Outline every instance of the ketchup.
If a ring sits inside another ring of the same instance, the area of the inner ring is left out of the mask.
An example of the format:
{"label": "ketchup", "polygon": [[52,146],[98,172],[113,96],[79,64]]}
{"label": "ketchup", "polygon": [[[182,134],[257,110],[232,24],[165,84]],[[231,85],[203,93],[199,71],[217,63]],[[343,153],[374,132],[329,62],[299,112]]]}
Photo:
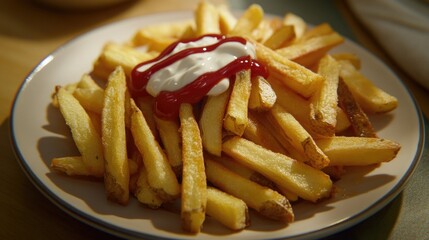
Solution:
{"label": "ketchup", "polygon": [[[268,77],[268,72],[264,65],[260,64],[257,60],[253,59],[250,55],[237,58],[225,66],[215,71],[205,73],[196,78],[194,81],[175,91],[162,91],[155,97],[154,110],[156,116],[165,119],[174,119],[178,116],[180,105],[183,103],[195,104],[205,97],[212,88],[223,79],[228,78],[232,82],[235,78],[235,74],[243,70],[251,70],[252,77],[259,76]],[[179,61],[189,55],[197,53],[216,51],[217,47],[227,42],[238,42],[244,45],[246,44],[246,39],[239,37],[228,37],[216,34],[212,34],[202,36],[197,38],[180,41],[174,43],[168,47],[157,57],[151,60],[139,64],[132,70],[131,77],[129,84],[130,91],[133,97],[144,96],[148,95],[145,87],[153,74],[175,62]],[[188,48],[183,50],[169,56],[179,43],[187,43],[197,41],[207,36],[213,37],[219,40],[214,44],[206,46]],[[157,62],[144,71],[137,71],[142,65]]]}

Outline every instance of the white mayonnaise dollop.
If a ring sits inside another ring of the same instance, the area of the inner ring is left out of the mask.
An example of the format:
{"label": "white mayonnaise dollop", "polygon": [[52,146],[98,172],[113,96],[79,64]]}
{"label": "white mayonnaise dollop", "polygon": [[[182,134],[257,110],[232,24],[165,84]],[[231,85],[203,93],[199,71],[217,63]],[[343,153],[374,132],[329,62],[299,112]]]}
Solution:
{"label": "white mayonnaise dollop", "polygon": [[[250,56],[255,59],[255,49],[253,45],[248,42],[244,45],[241,42],[231,41],[222,44],[212,51],[191,54],[152,74],[146,86],[146,91],[151,95],[155,97],[162,91],[176,91],[191,83],[200,76],[208,72],[213,72],[218,70],[227,65],[236,59],[243,56]],[[207,36],[199,40],[187,43],[179,43],[171,53],[158,61],[149,63],[141,66],[136,70],[142,72],[148,69],[155,64],[162,61],[166,58],[183,50],[189,48],[209,46],[218,42],[218,38]],[[218,95],[226,91],[229,86],[229,79],[223,79],[207,93],[210,95]]]}

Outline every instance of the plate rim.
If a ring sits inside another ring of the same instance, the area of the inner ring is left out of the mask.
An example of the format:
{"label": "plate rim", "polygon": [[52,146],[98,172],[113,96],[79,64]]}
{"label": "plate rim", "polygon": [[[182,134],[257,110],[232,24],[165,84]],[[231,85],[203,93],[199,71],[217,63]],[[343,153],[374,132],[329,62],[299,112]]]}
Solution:
{"label": "plate rim", "polygon": [[[55,205],[74,218],[90,226],[111,234],[115,236],[137,239],[145,238],[158,239],[161,237],[143,232],[136,232],[130,229],[125,229],[108,222],[96,219],[84,212],[76,209],[67,202],[56,195],[35,176],[30,167],[25,162],[14,133],[14,123],[17,101],[29,83],[33,80],[35,75],[52,61],[60,53],[71,44],[88,35],[100,30],[127,22],[146,18],[177,15],[179,16],[191,13],[191,11],[186,10],[182,11],[167,11],[131,17],[107,23],[88,30],[72,38],[55,49],[47,55],[29,72],[20,85],[13,98],[9,118],[9,139],[16,159],[20,167],[33,185],[47,198]],[[353,226],[361,222],[370,217],[391,202],[405,187],[421,161],[424,149],[426,138],[423,113],[413,94],[403,81],[388,65],[377,56],[353,40],[347,38],[347,40],[360,50],[368,54],[381,64],[395,76],[410,99],[417,114],[419,135],[418,144],[412,163],[400,180],[390,191],[385,193],[379,200],[374,202],[367,208],[353,215],[320,229],[295,236],[286,236],[289,238],[310,239],[314,237],[325,237],[337,233]],[[162,237],[166,239],[173,239],[175,238]],[[265,14],[268,16],[276,16],[271,14]],[[284,238],[270,238],[273,239],[285,239]]]}

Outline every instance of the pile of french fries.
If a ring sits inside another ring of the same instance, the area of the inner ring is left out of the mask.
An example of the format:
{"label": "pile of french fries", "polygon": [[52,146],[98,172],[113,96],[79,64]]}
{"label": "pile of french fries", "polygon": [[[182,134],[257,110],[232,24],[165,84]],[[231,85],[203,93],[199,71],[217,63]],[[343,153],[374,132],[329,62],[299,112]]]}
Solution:
{"label": "pile of french fries", "polygon": [[[162,208],[165,203],[180,200],[182,225],[185,232],[200,233],[206,216],[210,216],[232,230],[241,230],[250,225],[249,208],[270,219],[290,223],[294,221],[293,202],[298,201],[318,202],[333,196],[334,182],[348,172],[346,166],[360,166],[378,164],[394,159],[401,147],[396,142],[378,137],[367,115],[385,113],[396,109],[397,99],[376,86],[360,72],[360,59],[352,53],[330,54],[330,50],[344,42],[344,38],[327,24],[309,27],[303,19],[289,12],[282,18],[264,18],[263,9],[258,5],[251,5],[240,17],[236,17],[224,6],[217,6],[201,0],[195,11],[195,19],[188,21],[162,24],[138,29],[130,41],[123,43],[107,43],[94,63],[92,73],[85,73],[77,83],[56,87],[52,103],[58,107],[70,129],[80,155],[53,158],[51,168],[72,176],[88,176],[103,179],[107,198],[125,206],[131,197],[153,209]],[[251,77],[250,69],[238,72],[228,91],[216,96],[208,96],[196,105],[182,104],[178,119],[168,120],[157,117],[152,110],[154,98],[150,96],[132,98],[126,85],[132,70],[137,64],[155,57],[170,44],[176,41],[216,32],[229,36],[241,36],[254,44],[258,61],[266,66],[270,74],[269,78]]]}

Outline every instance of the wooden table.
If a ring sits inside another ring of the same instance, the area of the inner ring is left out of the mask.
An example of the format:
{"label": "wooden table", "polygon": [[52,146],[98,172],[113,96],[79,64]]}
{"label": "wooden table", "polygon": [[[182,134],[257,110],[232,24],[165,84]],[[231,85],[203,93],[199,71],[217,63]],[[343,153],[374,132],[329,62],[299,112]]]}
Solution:
{"label": "wooden table", "polygon": [[[90,11],[63,11],[42,6],[29,1],[19,0],[4,0],[0,9],[0,71],[1,75],[0,102],[0,239],[118,239],[116,237],[95,229],[71,217],[57,207],[41,194],[31,183],[20,168],[11,146],[9,128],[10,110],[15,94],[26,75],[49,53],[76,36],[92,29],[122,19],[152,13],[177,10],[193,10],[198,0],[181,0],[179,6],[177,1],[169,0],[145,0],[131,2],[109,8]],[[426,143],[426,152],[416,172],[405,189],[394,201],[372,217],[357,226],[329,238],[330,239],[349,238],[353,235],[360,239],[370,236],[370,231],[375,231],[378,240],[390,236],[398,239],[406,236],[418,239],[427,237],[429,233],[423,226],[428,226],[428,189],[427,185],[429,173],[427,147]],[[334,11],[338,11],[355,36],[357,41],[379,57],[394,70],[414,94],[425,115],[429,117],[429,92],[418,85],[408,76],[388,57],[365,29],[354,17],[343,1],[333,1]],[[376,227],[378,222],[383,222],[383,227]],[[421,200],[415,200],[416,195]]]}

